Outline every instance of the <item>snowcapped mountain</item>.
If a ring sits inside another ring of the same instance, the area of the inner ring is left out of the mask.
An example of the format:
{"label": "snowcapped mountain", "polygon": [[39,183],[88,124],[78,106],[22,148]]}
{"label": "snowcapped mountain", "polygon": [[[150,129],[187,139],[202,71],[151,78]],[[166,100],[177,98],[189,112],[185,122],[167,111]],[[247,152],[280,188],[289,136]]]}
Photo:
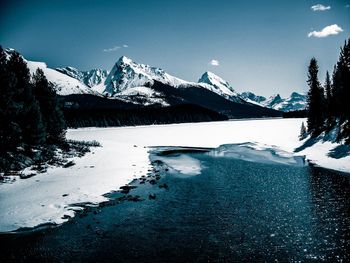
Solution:
{"label": "snowcapped mountain", "polygon": [[305,94],[301,94],[296,92],[294,92],[287,98],[283,98],[278,94],[277,94],[270,96],[267,100],[265,97],[256,95],[254,93],[250,92],[244,92],[240,94],[242,98],[243,98],[248,102],[252,103],[273,109],[282,111],[286,112],[290,111],[303,110],[305,109],[307,105],[306,101],[307,97]]}
{"label": "snowcapped mountain", "polygon": [[[58,94],[63,96],[63,100],[68,107],[78,108],[91,110],[96,109],[114,109],[126,110],[135,109],[139,110],[146,106],[159,107],[171,106],[183,108],[186,104],[189,108],[194,107],[202,111],[208,110],[214,114],[220,114],[229,118],[253,118],[270,116],[275,117],[280,117],[282,112],[249,103],[248,103],[239,96],[228,83],[213,73],[207,72],[200,78],[199,83],[186,81],[173,76],[158,68],[136,63],[123,55],[115,64],[109,74],[105,71],[99,70],[81,71],[72,67],[60,68],[55,70],[50,68],[44,63],[25,60],[32,74],[38,68],[42,69],[47,78],[54,86]],[[197,121],[196,117],[192,120]]]}
{"label": "snowcapped mountain", "polygon": [[[30,61],[23,58],[25,62],[26,62],[31,74],[34,74],[39,67],[44,73],[48,81],[52,83],[58,95],[84,94],[100,95],[80,81],[65,74],[63,74],[51,68],[47,67],[46,63],[42,62]],[[14,49],[6,49],[5,52],[10,56]]]}
{"label": "snowcapped mountain", "polygon": [[107,94],[112,97],[117,97],[130,92],[126,90],[131,89],[130,93],[134,93],[132,90],[137,88],[138,94],[145,94],[145,89],[141,89],[138,87],[151,87],[155,81],[177,88],[185,88],[192,87],[206,89],[211,91],[232,101],[240,103],[246,103],[234,90],[228,83],[213,73],[209,72],[204,73],[198,83],[186,81],[182,79],[173,76],[167,73],[162,69],[142,64],[139,64],[124,56],[117,61],[105,81],[104,86],[103,94]]}
{"label": "snowcapped mountain", "polygon": [[130,59],[124,56],[122,56],[113,67],[110,73],[106,79],[104,84],[105,86],[103,93],[113,96],[130,88],[152,86],[155,80],[172,86],[177,87],[182,84],[186,84],[187,82],[181,79],[172,76],[167,73],[162,69],[142,64],[138,64],[134,62]]}
{"label": "snowcapped mountain", "polygon": [[232,101],[234,101],[240,103],[245,103],[245,102],[240,96],[231,86],[228,82],[224,80],[220,77],[211,72],[207,71],[201,77],[198,82],[198,83],[202,83],[209,84],[209,87],[204,87]]}
{"label": "snowcapped mountain", "polygon": [[[139,64],[124,56],[122,56],[113,67],[109,74],[107,70],[95,69],[88,71],[82,71],[72,67],[68,67],[52,69],[47,66],[44,62],[38,62],[25,60],[32,74],[39,68],[43,70],[48,80],[53,83],[56,90],[59,95],[83,94],[88,94],[102,96],[106,95],[110,98],[116,98],[130,103],[146,105],[159,104],[165,106],[169,105],[163,92],[155,91],[151,88],[155,81],[168,85],[174,88],[184,89],[193,88],[205,89],[215,93],[231,101],[244,104],[246,103],[230,85],[229,83],[213,73],[207,72],[203,74],[198,83],[186,81],[168,74],[162,69],[143,64]],[[9,54],[15,50],[8,49]]]}
{"label": "snowcapped mountain", "polygon": [[107,70],[98,69],[94,69],[87,71],[80,71],[77,69],[73,67],[66,67],[64,68],[56,68],[56,70],[60,72],[76,79],[88,86],[94,90],[99,91],[94,88],[97,86],[104,83],[109,73]]}
{"label": "snowcapped mountain", "polygon": [[[285,111],[304,108],[305,104],[304,95],[293,93],[289,99],[282,99],[279,95],[269,99],[246,92],[239,95],[228,82],[211,72],[205,72],[201,77],[198,82],[189,82],[171,75],[159,68],[137,63],[126,57],[122,56],[115,64],[109,74],[107,70],[95,69],[87,71],[82,71],[72,67],[52,69],[47,66],[44,62],[38,62],[25,60],[31,73],[35,72],[37,68],[42,69],[47,78],[53,85],[59,95],[86,94],[115,99],[131,104],[144,106],[151,105],[158,105],[167,106],[182,103],[193,103],[218,110],[225,107],[225,112],[230,112],[231,116],[237,116],[238,112],[234,113],[234,108],[239,106],[228,102],[236,103],[239,105],[247,105],[246,111],[252,116],[253,108],[263,116],[265,111],[258,107],[265,107]],[[7,51],[8,55],[15,50],[9,49]],[[277,114],[274,112],[270,112],[266,114]]]}
{"label": "snowcapped mountain", "polygon": [[290,96],[290,97],[283,99],[277,94],[273,100],[271,100],[270,105],[267,106],[269,107],[278,110],[286,112],[290,111],[303,110],[306,108],[307,104],[306,100],[307,96],[304,94],[300,94],[296,92],[293,92]]}
{"label": "snowcapped mountain", "polygon": [[271,96],[268,99],[262,103],[262,105],[267,106],[265,107],[273,108],[278,105],[284,101],[279,94],[275,94]]}

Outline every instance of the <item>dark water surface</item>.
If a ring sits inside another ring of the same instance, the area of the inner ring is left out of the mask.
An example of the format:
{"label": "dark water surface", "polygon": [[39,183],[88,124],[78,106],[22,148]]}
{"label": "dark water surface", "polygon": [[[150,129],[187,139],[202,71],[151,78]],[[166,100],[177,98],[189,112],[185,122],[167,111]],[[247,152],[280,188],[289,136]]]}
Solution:
{"label": "dark water surface", "polygon": [[[263,262],[298,262],[350,262],[350,176],[320,168],[257,163],[220,157],[214,157],[204,153],[189,153],[185,155],[198,159],[204,168],[200,174],[192,176],[167,171],[162,165],[156,166],[153,175],[158,174],[162,177],[150,184],[148,180],[135,181],[132,185],[139,186],[128,193],[133,196],[138,195],[145,200],[137,202],[131,201],[117,202],[101,208],[96,208],[84,215],[78,216],[68,223],[53,229],[21,234],[0,236],[0,262],[14,261],[57,262]],[[148,194],[154,194],[155,199],[150,199]],[[119,192],[115,197],[122,196]]]}

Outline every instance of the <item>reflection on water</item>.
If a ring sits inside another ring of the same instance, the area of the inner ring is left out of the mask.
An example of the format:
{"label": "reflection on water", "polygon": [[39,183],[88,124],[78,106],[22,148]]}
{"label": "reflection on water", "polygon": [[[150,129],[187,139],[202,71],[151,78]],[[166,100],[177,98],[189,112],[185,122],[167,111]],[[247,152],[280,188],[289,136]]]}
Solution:
{"label": "reflection on water", "polygon": [[[317,247],[321,255],[322,254],[331,254],[337,258],[341,257],[340,252],[349,253],[350,243],[350,183],[349,176],[344,176],[320,169],[316,168],[309,168],[309,180],[311,200],[310,204],[311,210],[311,217],[313,222],[314,232],[314,237],[317,243]],[[349,255],[347,253],[346,261],[350,260]]]}
{"label": "reflection on water", "polygon": [[[187,186],[182,189],[191,188],[191,194],[183,191],[174,199],[188,203],[180,206],[181,212],[177,222],[178,226],[191,226],[191,236],[197,238],[206,244],[206,251],[201,252],[205,254],[209,252],[211,259],[225,259],[236,258],[248,260],[308,260],[345,261],[349,260],[350,244],[350,176],[319,168],[304,166],[302,159],[296,159],[292,156],[280,156],[271,150],[257,151],[237,145],[220,147],[207,153],[173,154],[178,158],[185,156],[199,160],[204,168],[202,174],[191,181],[186,181]],[[168,159],[174,158],[170,153]],[[214,257],[210,253],[218,253]]]}
{"label": "reflection on water", "polygon": [[[350,176],[318,168],[294,165],[284,165],[277,163],[254,162],[215,156],[203,152],[199,153],[168,153],[161,158],[182,158],[200,163],[202,168],[201,173],[195,176],[186,176],[165,170],[162,174],[158,185],[167,183],[168,189],[160,188],[156,185],[137,183],[138,187],[130,192],[146,199],[141,202],[126,202],[115,206],[105,207],[96,214],[90,214],[74,223],[68,224],[39,237],[31,236],[13,241],[7,240],[1,255],[9,255],[14,258],[22,254],[31,254],[34,259],[45,259],[41,261],[71,261],[73,257],[76,261],[133,262],[290,262],[307,261],[350,262]],[[147,199],[150,193],[155,194],[152,200]]]}

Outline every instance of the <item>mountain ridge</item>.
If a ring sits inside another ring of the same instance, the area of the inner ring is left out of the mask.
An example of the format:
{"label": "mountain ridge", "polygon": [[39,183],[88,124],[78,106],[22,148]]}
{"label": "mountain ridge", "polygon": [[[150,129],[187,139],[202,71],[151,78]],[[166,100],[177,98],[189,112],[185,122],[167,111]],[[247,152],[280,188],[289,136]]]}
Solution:
{"label": "mountain ridge", "polygon": [[279,94],[275,94],[266,99],[266,97],[257,95],[251,92],[242,92],[241,96],[252,103],[273,109],[280,110],[285,112],[294,111],[305,110],[307,106],[307,95],[305,94],[300,93],[296,92],[292,92],[289,97],[283,98]]}
{"label": "mountain ridge", "polygon": [[[254,105],[260,107],[266,107],[265,105],[247,100],[242,95],[235,91],[229,83],[210,71],[205,72],[201,77],[198,82],[192,82],[181,79],[171,75],[162,69],[143,64],[137,63],[125,56],[119,58],[110,71],[99,69],[94,69],[86,71],[81,71],[73,67],[68,67],[52,69],[47,66],[45,62],[38,62],[25,60],[31,73],[35,72],[37,68],[41,68],[49,81],[53,83],[56,90],[59,95],[65,96],[73,94],[87,94],[114,99],[141,106],[158,105],[163,107],[172,105],[171,103],[179,103],[185,100],[178,92],[168,92],[171,88],[178,89],[183,93],[188,89],[199,94],[204,94],[202,90],[209,90],[203,98],[210,100],[216,94],[229,101],[241,104]],[[155,82],[164,84],[169,89],[160,91],[153,88]],[[11,49],[8,54],[15,51]],[[191,104],[191,101],[186,102]]]}
{"label": "mountain ridge", "polygon": [[69,67],[59,68],[55,68],[55,70],[67,75],[80,81],[90,88],[95,89],[95,87],[99,85],[104,82],[110,72],[107,70],[97,69],[93,69],[86,71],[81,71],[73,67],[67,66]]}

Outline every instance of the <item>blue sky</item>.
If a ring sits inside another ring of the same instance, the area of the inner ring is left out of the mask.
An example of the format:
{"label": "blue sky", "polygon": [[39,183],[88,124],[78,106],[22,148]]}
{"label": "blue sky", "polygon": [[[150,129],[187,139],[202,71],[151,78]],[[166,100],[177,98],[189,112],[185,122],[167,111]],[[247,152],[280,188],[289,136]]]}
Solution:
{"label": "blue sky", "polygon": [[[34,0],[28,1],[2,0],[0,11],[0,45],[15,48],[30,60],[44,61],[51,67],[73,66],[83,70],[94,68],[110,69],[120,56],[125,55],[137,62],[161,67],[171,74],[190,81],[197,81],[203,72],[208,70],[217,74],[229,82],[239,92],[247,90],[266,96],[276,93],[286,96],[293,91],[307,91],[306,76],[307,65],[311,57],[315,56],[319,61],[322,83],[326,70],[332,70],[339,54],[339,48],[350,35],[350,1],[269,0],[265,1],[192,0],[160,1],[152,0],[104,1],[54,0],[46,1]],[[314,7],[315,11],[310,8],[320,3],[323,6]],[[218,63],[209,63],[214,59]]]}

